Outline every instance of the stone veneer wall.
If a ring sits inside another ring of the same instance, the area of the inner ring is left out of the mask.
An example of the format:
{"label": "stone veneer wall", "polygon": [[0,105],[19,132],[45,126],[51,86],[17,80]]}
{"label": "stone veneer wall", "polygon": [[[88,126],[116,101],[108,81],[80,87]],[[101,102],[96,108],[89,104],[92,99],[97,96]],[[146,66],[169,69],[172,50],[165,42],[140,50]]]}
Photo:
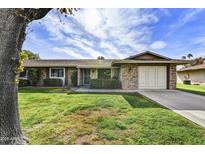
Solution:
{"label": "stone veneer wall", "polygon": [[[134,89],[138,89],[138,68],[137,64],[125,64],[121,66],[121,77],[122,89],[130,89],[130,90]],[[172,90],[176,89],[176,65],[174,64],[170,64],[168,68],[169,68],[168,72],[169,78],[168,76],[169,89],[174,89]]]}
{"label": "stone veneer wall", "polygon": [[133,89],[137,89],[138,87],[138,69],[137,64],[123,64],[121,67],[121,73],[120,71],[121,77],[122,90],[123,89],[128,89],[132,90]]}
{"label": "stone veneer wall", "polygon": [[169,67],[169,89],[173,89],[172,90],[176,89],[176,79],[177,81],[176,76],[176,65],[174,64],[170,64]]}

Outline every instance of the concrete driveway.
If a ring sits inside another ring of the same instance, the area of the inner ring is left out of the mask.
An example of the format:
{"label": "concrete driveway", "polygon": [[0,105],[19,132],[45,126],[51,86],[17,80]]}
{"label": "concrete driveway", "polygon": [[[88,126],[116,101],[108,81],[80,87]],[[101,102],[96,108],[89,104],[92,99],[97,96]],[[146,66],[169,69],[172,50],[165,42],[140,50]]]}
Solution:
{"label": "concrete driveway", "polygon": [[157,91],[151,90],[139,90],[138,92],[148,98],[157,102],[166,107],[183,116],[192,121],[205,128],[205,96],[202,96],[185,92],[180,91],[176,90],[155,90]]}

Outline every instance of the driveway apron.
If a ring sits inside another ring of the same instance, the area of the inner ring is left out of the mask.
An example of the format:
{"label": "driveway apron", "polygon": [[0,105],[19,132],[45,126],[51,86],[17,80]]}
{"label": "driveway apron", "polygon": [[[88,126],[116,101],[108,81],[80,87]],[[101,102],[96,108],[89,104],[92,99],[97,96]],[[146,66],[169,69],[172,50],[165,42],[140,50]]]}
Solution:
{"label": "driveway apron", "polygon": [[185,92],[176,90],[139,90],[138,92],[148,98],[166,107],[183,116],[188,119],[205,128],[205,96],[202,96]]}

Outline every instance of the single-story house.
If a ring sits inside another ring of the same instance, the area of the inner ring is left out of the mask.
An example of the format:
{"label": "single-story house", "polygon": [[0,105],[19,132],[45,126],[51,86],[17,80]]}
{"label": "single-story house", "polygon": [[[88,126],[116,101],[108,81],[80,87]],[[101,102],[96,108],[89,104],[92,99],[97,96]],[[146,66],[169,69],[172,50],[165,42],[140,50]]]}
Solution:
{"label": "single-story house", "polygon": [[[41,73],[39,82],[38,86],[43,86],[43,80],[46,79],[54,79],[52,78],[62,79],[64,85],[71,86],[73,85],[72,76],[75,71],[76,75],[76,80],[77,86],[81,86],[90,85],[92,79],[112,79],[119,80],[121,84],[121,89],[176,89],[176,65],[186,64],[190,61],[184,60],[173,59],[148,51],[146,51],[129,57],[125,59],[103,59],[99,60],[95,59],[89,59],[67,60],[26,60],[24,63],[25,70],[29,68],[38,68]],[[20,76],[26,78],[26,71]]]}
{"label": "single-story house", "polygon": [[177,82],[179,83],[183,83],[184,80],[189,80],[192,82],[190,83],[197,84],[205,84],[205,64],[201,64],[201,65],[192,66],[183,68],[177,71]]}

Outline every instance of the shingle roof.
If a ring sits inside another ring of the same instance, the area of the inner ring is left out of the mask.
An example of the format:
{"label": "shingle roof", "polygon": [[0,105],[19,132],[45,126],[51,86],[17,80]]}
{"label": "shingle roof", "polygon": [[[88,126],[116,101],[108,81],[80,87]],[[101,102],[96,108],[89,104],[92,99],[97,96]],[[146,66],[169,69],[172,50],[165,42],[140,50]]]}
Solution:
{"label": "shingle roof", "polygon": [[184,71],[197,70],[205,69],[205,64],[200,64],[202,65],[197,65],[184,68],[183,68],[177,71],[181,72]]}
{"label": "shingle roof", "polygon": [[80,67],[78,68],[82,67],[86,68],[87,67],[103,67],[103,68],[107,67],[111,67],[111,64],[113,60],[109,59],[100,60],[94,59],[83,59],[79,60],[25,60],[24,63],[24,67]]}
{"label": "shingle roof", "polygon": [[154,60],[156,59],[150,60],[129,60],[129,58],[125,59],[105,59],[101,60],[93,59],[80,59],[72,60],[74,59],[61,60],[57,59],[43,60],[25,60],[24,63],[24,67],[68,67],[87,68],[109,68],[115,65],[116,67],[118,64],[127,63],[168,63],[183,64],[190,63],[190,61],[188,60],[183,60],[171,59],[157,54],[149,51],[147,51],[134,56],[137,56],[142,55],[148,53],[165,59]]}

